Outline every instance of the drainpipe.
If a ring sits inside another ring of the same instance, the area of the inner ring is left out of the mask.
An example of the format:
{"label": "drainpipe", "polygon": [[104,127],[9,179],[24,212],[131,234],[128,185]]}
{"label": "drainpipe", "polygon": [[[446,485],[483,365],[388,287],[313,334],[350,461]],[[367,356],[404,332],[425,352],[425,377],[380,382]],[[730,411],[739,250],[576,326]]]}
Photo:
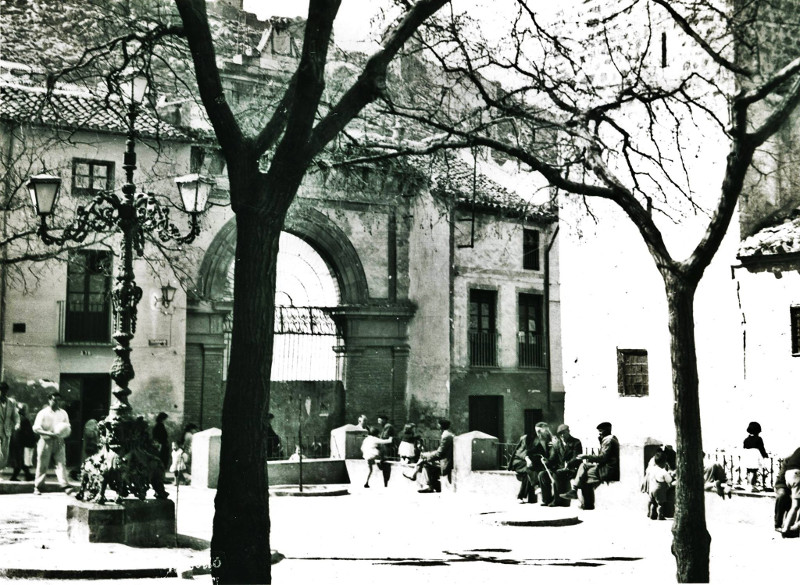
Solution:
{"label": "drainpipe", "polygon": [[550,254],[559,230],[559,225],[557,225],[546,248],[546,253],[544,259],[544,304],[545,308],[544,312],[545,326],[545,348],[547,359],[546,386],[547,386],[547,403],[549,411],[551,403],[552,381],[552,374],[551,370],[552,366],[551,353],[550,349],[551,347],[550,338],[551,334],[550,327]]}
{"label": "drainpipe", "polygon": [[[4,163],[5,176],[4,181],[4,193],[6,200],[3,210],[2,225],[2,239],[5,240],[7,236],[8,230],[7,220],[13,194],[11,181],[14,145],[15,139],[14,131],[16,126],[15,124],[4,124],[8,136],[8,140],[6,146],[6,155]],[[6,266],[7,254],[7,247],[3,245],[0,268],[0,376],[4,377],[4,362],[6,319],[6,304],[7,270]]]}

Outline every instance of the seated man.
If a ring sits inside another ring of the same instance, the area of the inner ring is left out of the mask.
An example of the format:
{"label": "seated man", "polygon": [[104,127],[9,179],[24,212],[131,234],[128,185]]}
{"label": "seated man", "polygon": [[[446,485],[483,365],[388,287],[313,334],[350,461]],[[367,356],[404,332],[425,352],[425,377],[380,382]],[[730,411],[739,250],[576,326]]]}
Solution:
{"label": "seated man", "polygon": [[539,483],[541,487],[543,500],[551,507],[560,506],[568,507],[570,503],[569,499],[562,498],[558,495],[570,489],[570,482],[581,462],[580,457],[583,452],[581,441],[571,436],[569,428],[566,424],[561,424],[557,429],[556,438],[554,438],[551,450],[551,457],[548,463],[554,470],[551,474],[546,470],[539,473]]}
{"label": "seated man", "polygon": [[594,493],[594,488],[602,482],[618,481],[620,477],[619,456],[619,441],[611,432],[612,426],[610,422],[602,422],[597,427],[599,432],[598,437],[600,444],[600,451],[598,455],[580,455],[581,463],[578,468],[576,476],[572,483],[574,487],[569,492],[561,494],[562,498],[577,499],[579,489],[583,501],[582,510],[593,510],[595,502]]}
{"label": "seated man", "polygon": [[454,435],[450,430],[450,420],[440,419],[438,424],[442,432],[439,447],[434,451],[422,453],[412,475],[403,475],[414,481],[421,470],[425,485],[423,489],[417,490],[421,493],[441,492],[441,475],[449,479],[453,468],[453,445]]}
{"label": "seated man", "polygon": [[730,487],[727,484],[728,479],[723,467],[718,463],[709,461],[704,464],[704,487],[706,491],[715,491],[723,500],[727,494],[730,499],[731,495]]}

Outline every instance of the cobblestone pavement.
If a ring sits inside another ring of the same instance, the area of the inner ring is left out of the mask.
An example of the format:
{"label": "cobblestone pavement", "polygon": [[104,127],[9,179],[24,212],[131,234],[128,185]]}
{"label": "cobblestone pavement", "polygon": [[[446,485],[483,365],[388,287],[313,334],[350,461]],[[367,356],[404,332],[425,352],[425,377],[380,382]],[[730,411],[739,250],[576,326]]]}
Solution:
{"label": "cobblestone pavement", "polygon": [[[409,583],[420,585],[445,582],[466,584],[525,579],[554,579],[561,583],[674,583],[675,564],[670,552],[672,522],[646,519],[644,495],[598,492],[598,510],[581,512],[577,507],[555,510],[581,520],[578,524],[563,526],[507,526],[502,520],[537,520],[553,513],[551,509],[515,503],[514,495],[422,494],[395,490],[352,488],[352,494],[340,497],[306,498],[283,497],[271,499],[272,544],[285,558],[273,567],[274,584],[341,583],[380,580],[382,584]],[[68,496],[61,494],[27,495],[0,495],[0,566],[11,566],[15,551],[39,549],[43,560],[67,556],[79,566],[113,565],[117,559],[131,559],[142,552],[154,562],[161,558],[175,566],[208,562],[208,552],[179,549],[131,549],[117,545],[70,545],[66,538],[65,506]],[[711,583],[740,583],[762,581],[767,574],[784,575],[800,544],[799,540],[781,539],[771,526],[772,499],[736,497],[723,501],[709,493],[707,500],[707,519],[712,538]],[[178,499],[178,532],[201,539],[210,539],[214,491],[182,487]],[[113,580],[118,583],[169,583],[174,579]],[[211,583],[208,575],[194,576],[194,583]],[[93,580],[96,585],[112,581]],[[47,582],[28,580],[30,584]]]}

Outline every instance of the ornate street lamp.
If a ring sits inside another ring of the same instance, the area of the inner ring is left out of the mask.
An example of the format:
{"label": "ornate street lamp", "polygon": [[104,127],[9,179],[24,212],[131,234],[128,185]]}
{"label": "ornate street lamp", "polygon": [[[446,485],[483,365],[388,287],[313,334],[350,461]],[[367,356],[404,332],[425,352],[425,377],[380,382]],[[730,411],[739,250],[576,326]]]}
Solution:
{"label": "ornate street lamp", "polygon": [[[40,219],[38,234],[44,243],[61,245],[68,241],[81,242],[91,233],[118,231],[122,235],[119,253],[121,262],[112,292],[114,323],[115,358],[110,373],[114,385],[112,392],[115,398],[108,415],[101,425],[101,438],[107,448],[116,454],[114,465],[128,467],[116,476],[120,478],[112,487],[121,499],[131,493],[143,499],[151,482],[159,497],[166,497],[161,478],[155,479],[149,459],[141,454],[149,452],[149,439],[146,426],[141,419],[134,420],[128,398],[131,393],[129,382],[135,377],[130,358],[130,344],[136,331],[137,305],[142,297],[142,290],[135,282],[133,268],[134,252],[141,257],[146,233],[156,232],[162,242],[173,241],[184,245],[192,242],[199,233],[198,215],[205,211],[212,182],[196,174],[176,179],[186,211],[190,217],[190,231],[185,235],[169,220],[170,209],[159,203],[153,194],[137,193],[133,178],[136,167],[135,138],[135,120],[147,86],[138,79],[131,79],[130,88],[119,93],[130,98],[127,115],[128,121],[126,150],[124,156],[125,181],[121,195],[111,192],[99,192],[88,206],[78,206],[74,221],[63,229],[60,236],[52,235],[46,219],[54,210],[60,186],[60,178],[45,174],[32,176],[27,184],[35,211]],[[98,465],[94,471],[84,468],[80,498],[84,497],[85,487],[92,499],[104,501],[102,476],[107,472]]]}

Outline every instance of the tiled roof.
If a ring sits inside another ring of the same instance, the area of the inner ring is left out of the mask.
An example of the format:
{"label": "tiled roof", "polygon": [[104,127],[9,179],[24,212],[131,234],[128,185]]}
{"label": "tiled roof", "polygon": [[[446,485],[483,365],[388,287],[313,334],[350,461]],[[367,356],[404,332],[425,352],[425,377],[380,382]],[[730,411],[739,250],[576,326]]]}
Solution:
{"label": "tiled roof", "polygon": [[[127,131],[126,108],[119,101],[111,100],[107,102],[103,99],[83,94],[54,90],[48,98],[45,89],[9,84],[0,84],[0,119],[8,120],[68,129],[95,130],[123,134]],[[150,111],[145,108],[141,108],[136,120],[136,131],[142,136],[166,139],[188,139],[187,134],[175,127],[160,120]]]}
{"label": "tiled roof", "polygon": [[531,219],[551,220],[555,218],[553,211],[549,206],[535,205],[526,200],[494,181],[466,162],[455,157],[435,157],[431,164],[433,192],[454,196],[461,203],[481,209],[518,215]]}
{"label": "tiled roof", "polygon": [[739,246],[738,257],[752,258],[760,256],[766,256],[784,254],[800,253],[800,215],[786,220],[781,224],[764,228],[744,240]]}

